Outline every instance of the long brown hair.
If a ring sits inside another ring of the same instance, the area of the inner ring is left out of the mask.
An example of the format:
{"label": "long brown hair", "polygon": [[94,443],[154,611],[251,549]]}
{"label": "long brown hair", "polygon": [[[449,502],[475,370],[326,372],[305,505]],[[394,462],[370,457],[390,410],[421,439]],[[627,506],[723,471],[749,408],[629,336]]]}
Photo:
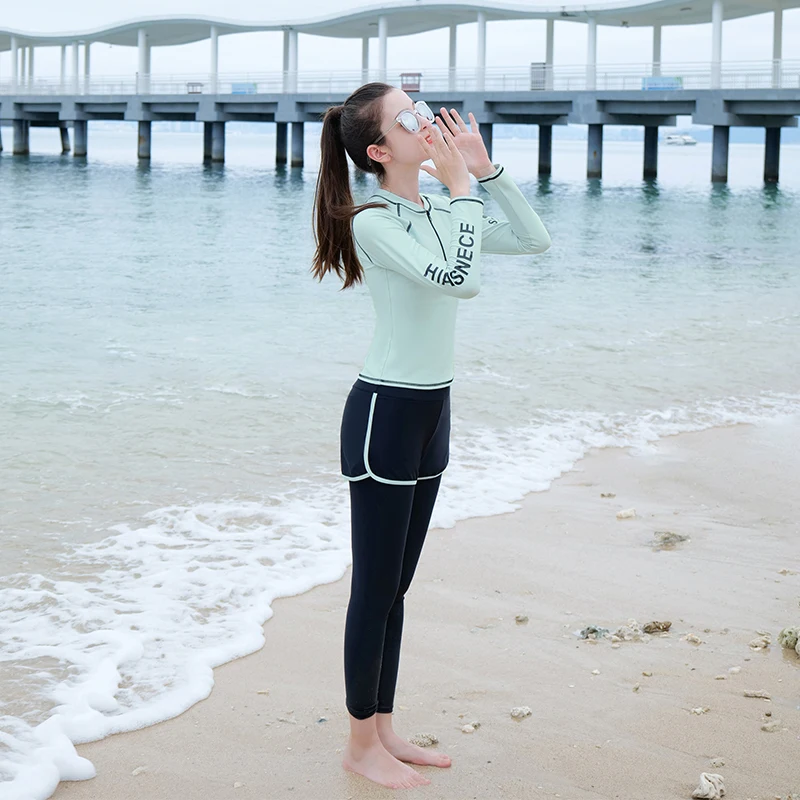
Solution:
{"label": "long brown hair", "polygon": [[324,115],[321,137],[321,164],[317,180],[313,216],[316,250],[312,265],[312,272],[319,281],[330,271],[334,271],[343,281],[343,289],[363,281],[363,269],[358,259],[350,225],[352,218],[365,208],[386,207],[384,203],[369,203],[357,206],[353,202],[347,154],[359,170],[376,175],[379,180],[386,174],[383,165],[370,159],[366,153],[367,147],[378,139],[381,133],[382,98],[395,87],[388,84],[373,81],[362,86],[350,95],[342,105],[330,107]]}

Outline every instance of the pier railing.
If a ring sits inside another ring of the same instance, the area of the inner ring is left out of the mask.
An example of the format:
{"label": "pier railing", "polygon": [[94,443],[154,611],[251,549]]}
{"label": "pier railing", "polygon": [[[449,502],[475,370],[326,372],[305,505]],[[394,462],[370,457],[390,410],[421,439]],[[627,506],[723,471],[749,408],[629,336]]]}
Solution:
{"label": "pier railing", "polygon": [[0,95],[126,95],[326,93],[337,94],[348,93],[367,81],[380,80],[418,92],[639,90],[658,89],[667,90],[800,88],[800,60],[727,63],[720,65],[701,63],[599,65],[590,68],[585,65],[549,67],[543,63],[534,63],[527,67],[447,68],[413,68],[383,72],[376,69],[329,72],[248,72],[213,75],[208,73],[73,77],[19,77],[16,81],[6,76],[0,80]]}

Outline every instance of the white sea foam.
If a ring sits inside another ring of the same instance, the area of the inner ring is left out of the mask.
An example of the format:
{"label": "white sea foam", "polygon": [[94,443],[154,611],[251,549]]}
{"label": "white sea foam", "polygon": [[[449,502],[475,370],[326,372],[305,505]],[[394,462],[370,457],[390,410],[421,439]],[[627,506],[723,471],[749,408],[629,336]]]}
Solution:
{"label": "white sea foam", "polygon": [[[59,576],[12,575],[0,591],[0,666],[40,662],[39,670],[17,670],[18,678],[7,683],[12,695],[37,699],[24,715],[5,697],[0,705],[0,781],[4,800],[42,800],[50,796],[60,780],[90,779],[95,773],[91,762],[78,756],[73,745],[148,726],[178,715],[211,693],[214,667],[263,647],[262,623],[271,617],[274,598],[293,595],[342,577],[350,561],[347,483],[328,473],[312,481],[313,491],[300,480],[294,493],[247,503],[212,503],[164,508],[146,515],[139,525],[117,525],[103,541],[75,546],[64,559]],[[765,394],[751,399],[735,399],[645,413],[634,416],[545,412],[535,424],[507,430],[468,429],[455,418],[450,463],[431,524],[447,528],[462,519],[512,511],[527,492],[545,489],[593,447],[628,446],[643,448],[663,436],[722,425],[762,421],[800,412],[800,395]],[[54,658],[61,667],[60,673],[49,666]]]}

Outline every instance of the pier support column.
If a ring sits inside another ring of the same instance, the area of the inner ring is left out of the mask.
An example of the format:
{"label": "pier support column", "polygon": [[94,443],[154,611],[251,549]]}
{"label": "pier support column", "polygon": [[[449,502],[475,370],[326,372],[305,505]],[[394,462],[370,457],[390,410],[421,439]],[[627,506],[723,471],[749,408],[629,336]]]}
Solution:
{"label": "pier support column", "polygon": [[538,175],[550,175],[552,163],[552,125],[547,125],[539,124],[539,130],[538,163]]}
{"label": "pier support column", "polygon": [[12,153],[15,155],[28,155],[30,151],[29,146],[29,135],[30,125],[29,121],[23,120],[14,120],[13,123],[14,136]]}
{"label": "pier support column", "polygon": [[653,26],[653,39],[652,74],[655,76],[661,76],[662,40],[662,27],[659,23]]}
{"label": "pier support column", "polygon": [[772,53],[773,59],[773,75],[772,84],[773,88],[780,88],[782,84],[782,47],[783,15],[782,6],[780,0],[776,4],[774,11],[773,40],[773,49]]}
{"label": "pier support column", "polygon": [[302,167],[304,163],[304,124],[301,122],[293,122],[291,128],[291,167]]}
{"label": "pier support column", "polygon": [[74,157],[83,157],[87,156],[88,124],[86,120],[75,120],[73,123],[73,130],[74,142],[73,153]]}
{"label": "pier support column", "polygon": [[370,44],[370,38],[367,36],[362,37],[362,84],[369,83],[369,66]]}
{"label": "pier support column", "polygon": [[780,143],[781,139],[781,127],[766,128],[764,179],[765,182],[778,182],[779,178]]}
{"label": "pier support column", "polygon": [[282,122],[276,123],[276,165],[282,166],[287,164],[288,148],[288,123]]}
{"label": "pier support column", "polygon": [[589,124],[588,129],[587,168],[587,178],[602,178],[603,133],[603,124]]}
{"label": "pier support column", "polygon": [[644,133],[644,160],[643,175],[644,179],[651,179],[657,177],[658,154],[658,126],[645,126]]}
{"label": "pier support column", "polygon": [[548,90],[553,90],[554,86],[553,63],[554,61],[554,20],[549,18],[546,22],[546,35],[545,88]]}
{"label": "pier support column", "polygon": [[493,123],[479,123],[479,130],[481,135],[490,159],[492,159],[493,145]]}
{"label": "pier support column", "polygon": [[712,0],[712,52],[711,75],[711,89],[717,89],[721,88],[721,68],[722,46],[723,20],[723,0]]}
{"label": "pier support column", "polygon": [[225,122],[212,122],[212,139],[211,158],[212,162],[222,163],[225,159]]}
{"label": "pier support column", "polygon": [[727,182],[728,176],[729,126],[714,126],[713,133],[712,168],[712,182]]}
{"label": "pier support column", "polygon": [[203,162],[210,162],[212,158],[212,142],[213,138],[212,133],[213,127],[212,129],[213,123],[209,122],[203,122]]}
{"label": "pier support column", "polygon": [[138,150],[137,155],[139,160],[150,160],[151,156],[151,145],[152,121],[138,121]]}
{"label": "pier support column", "polygon": [[457,48],[457,24],[451,24],[449,30],[449,55],[448,86],[448,91],[455,91],[456,87]]}
{"label": "pier support column", "polygon": [[211,26],[210,31],[210,40],[211,44],[210,57],[210,66],[211,88],[212,95],[218,93],[219,53],[218,42],[218,26]]}
{"label": "pier support column", "polygon": [[378,64],[379,72],[378,80],[384,83],[387,79],[387,61],[388,39],[388,17],[384,15],[379,17],[378,22],[378,28],[379,50],[378,56],[379,66]]}
{"label": "pier support column", "polygon": [[477,80],[476,85],[477,91],[481,92],[485,91],[486,62],[486,24],[487,20],[485,11],[479,11],[477,16],[478,28],[477,63]]}
{"label": "pier support column", "polygon": [[61,142],[62,150],[62,154],[69,153],[71,149],[70,144],[69,130],[66,124],[64,124],[59,127],[60,133]]}
{"label": "pier support column", "polygon": [[586,90],[593,91],[597,89],[597,17],[591,16],[588,20],[587,47]]}

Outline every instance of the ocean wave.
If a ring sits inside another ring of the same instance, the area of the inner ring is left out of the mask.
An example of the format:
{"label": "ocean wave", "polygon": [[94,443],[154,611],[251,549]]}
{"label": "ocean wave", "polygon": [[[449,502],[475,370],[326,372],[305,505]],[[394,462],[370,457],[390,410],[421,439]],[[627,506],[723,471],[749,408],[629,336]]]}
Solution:
{"label": "ocean wave", "polygon": [[[6,699],[0,706],[0,785],[6,800],[45,800],[61,781],[93,778],[94,765],[78,755],[73,745],[148,726],[176,716],[207,696],[213,688],[213,668],[264,646],[262,624],[272,616],[272,601],[342,578],[350,562],[347,484],[335,474],[323,474],[287,493],[249,502],[221,502],[161,508],[144,516],[138,524],[116,525],[102,541],[74,546],[63,558],[58,576],[12,574],[0,587],[0,663],[13,678],[6,683],[6,698],[27,697],[25,706]],[[467,426],[454,419],[451,458],[431,525],[446,528],[465,518],[512,512],[528,492],[545,490],[592,448],[627,447],[646,449],[664,436],[739,423],[755,423],[800,413],[800,395],[766,393],[750,398],[731,398],[633,414],[608,414],[553,410],[539,412],[532,423],[502,430]]]}

